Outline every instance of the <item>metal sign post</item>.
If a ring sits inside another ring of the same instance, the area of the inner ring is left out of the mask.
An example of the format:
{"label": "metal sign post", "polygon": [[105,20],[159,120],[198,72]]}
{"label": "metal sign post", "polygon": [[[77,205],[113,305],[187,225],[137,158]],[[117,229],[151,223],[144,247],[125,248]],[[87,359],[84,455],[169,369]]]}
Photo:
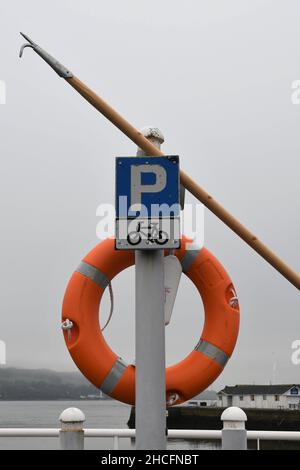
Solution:
{"label": "metal sign post", "polygon": [[[165,293],[164,270],[164,248],[174,249],[180,247],[180,214],[179,195],[180,191],[179,160],[178,156],[166,157],[146,157],[142,150],[138,148],[137,157],[117,157],[116,165],[116,249],[121,250],[135,249],[136,281],[136,396],[135,400],[136,440],[136,449],[166,450],[166,399],[165,376]],[[147,138],[154,141],[159,148],[163,138],[158,129],[150,128],[144,131]]]}
{"label": "metal sign post", "polygon": [[150,251],[146,250],[137,250],[135,256],[136,269],[135,273],[136,301],[136,402],[135,415],[136,437],[136,449],[141,450],[166,450],[166,402],[165,379],[165,331],[164,308],[164,265],[163,260],[164,256],[163,249]]}
{"label": "metal sign post", "polygon": [[[136,269],[135,273],[136,301],[136,407],[135,411],[136,433],[136,450],[157,450],[166,450],[166,403],[165,370],[165,328],[164,305],[164,253],[162,249],[152,251],[140,250],[135,251],[135,261]],[[147,137],[151,139],[155,136],[155,131],[149,130]],[[144,152],[138,149],[138,155]],[[160,143],[156,142],[156,146],[160,147]]]}

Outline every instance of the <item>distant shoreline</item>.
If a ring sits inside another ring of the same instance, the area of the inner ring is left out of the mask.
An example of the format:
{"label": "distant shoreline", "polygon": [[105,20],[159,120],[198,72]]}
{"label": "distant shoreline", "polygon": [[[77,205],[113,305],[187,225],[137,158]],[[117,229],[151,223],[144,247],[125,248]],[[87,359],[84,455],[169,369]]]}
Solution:
{"label": "distant shoreline", "polygon": [[27,369],[8,367],[0,368],[0,401],[55,401],[86,400],[105,401],[107,396],[101,396],[100,390],[94,386],[79,372],[60,372],[44,369]]}

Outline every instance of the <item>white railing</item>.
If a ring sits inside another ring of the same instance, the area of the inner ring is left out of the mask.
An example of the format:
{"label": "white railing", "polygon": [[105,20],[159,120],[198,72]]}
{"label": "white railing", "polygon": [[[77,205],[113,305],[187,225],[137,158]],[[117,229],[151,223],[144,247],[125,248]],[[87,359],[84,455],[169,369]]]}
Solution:
{"label": "white railing", "polygon": [[[119,439],[124,438],[135,438],[135,429],[129,429],[109,428],[105,429],[83,428],[84,414],[79,410],[75,408],[69,408],[60,415],[61,428],[0,428],[0,438],[10,438],[14,437],[31,438],[60,438],[60,445],[61,449],[84,449],[84,438],[113,438],[113,446],[114,450],[119,450]],[[245,433],[245,440],[256,440],[258,450],[260,447],[260,441],[264,440],[279,441],[300,441],[300,432],[296,431],[247,431],[241,425],[242,421],[237,419],[236,414],[234,415],[234,419],[228,419],[228,412],[237,407],[232,407],[225,410],[227,413],[227,420],[223,420],[223,430],[190,430],[172,429],[168,430],[168,439],[199,440],[197,441],[216,440],[221,440],[224,449],[224,430],[227,431],[227,443],[228,441],[228,432]]]}
{"label": "white railing", "polygon": [[[29,438],[59,438],[61,429],[59,428],[0,428],[0,438],[10,438],[14,437]],[[172,429],[168,431],[168,439],[199,440],[199,441],[210,440],[222,440],[222,430],[190,430]],[[114,444],[119,441],[120,438],[135,438],[135,429],[111,428],[104,429],[92,428],[83,429],[84,438],[114,438]],[[294,431],[247,431],[247,439],[259,441],[263,440],[282,441],[300,441],[300,432]]]}

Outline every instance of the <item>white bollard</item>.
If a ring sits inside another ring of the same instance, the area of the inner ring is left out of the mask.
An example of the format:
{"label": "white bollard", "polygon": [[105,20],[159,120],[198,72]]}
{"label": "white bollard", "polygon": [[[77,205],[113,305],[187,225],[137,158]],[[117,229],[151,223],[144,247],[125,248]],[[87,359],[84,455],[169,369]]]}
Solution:
{"label": "white bollard", "polygon": [[241,408],[233,406],[228,408],[224,410],[221,416],[221,420],[223,421],[222,438],[222,450],[247,450],[247,432],[245,428],[245,422],[247,421],[247,417],[245,413]]}
{"label": "white bollard", "polygon": [[83,424],[85,420],[85,415],[80,409],[71,407],[64,410],[61,414],[59,418],[61,425],[60,434],[59,432],[60,440],[60,446],[61,450],[84,450],[84,437]]}

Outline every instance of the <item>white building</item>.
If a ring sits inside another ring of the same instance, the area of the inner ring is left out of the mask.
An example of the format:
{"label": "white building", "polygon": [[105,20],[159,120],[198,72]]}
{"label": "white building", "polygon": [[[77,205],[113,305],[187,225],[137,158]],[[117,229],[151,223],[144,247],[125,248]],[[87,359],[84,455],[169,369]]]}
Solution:
{"label": "white building", "polygon": [[218,393],[218,406],[222,407],[235,406],[244,408],[292,409],[300,409],[300,385],[294,384],[287,385],[243,385],[227,386]]}
{"label": "white building", "polygon": [[201,393],[183,404],[186,406],[191,406],[210,407],[216,407],[218,398],[217,393],[214,391],[208,390]]}

